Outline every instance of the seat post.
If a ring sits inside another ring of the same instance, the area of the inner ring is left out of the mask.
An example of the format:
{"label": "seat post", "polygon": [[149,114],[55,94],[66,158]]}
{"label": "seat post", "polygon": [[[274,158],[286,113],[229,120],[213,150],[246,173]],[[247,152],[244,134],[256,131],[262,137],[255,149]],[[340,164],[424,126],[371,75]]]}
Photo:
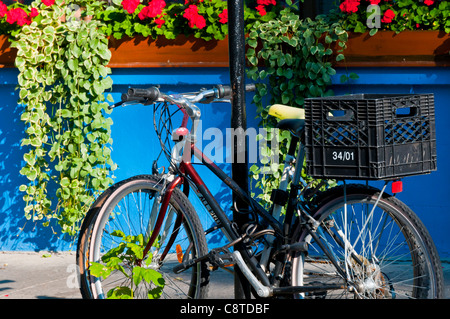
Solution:
{"label": "seat post", "polygon": [[289,145],[288,152],[287,154],[295,158],[295,154],[299,140],[299,138],[295,135],[291,134],[291,140]]}

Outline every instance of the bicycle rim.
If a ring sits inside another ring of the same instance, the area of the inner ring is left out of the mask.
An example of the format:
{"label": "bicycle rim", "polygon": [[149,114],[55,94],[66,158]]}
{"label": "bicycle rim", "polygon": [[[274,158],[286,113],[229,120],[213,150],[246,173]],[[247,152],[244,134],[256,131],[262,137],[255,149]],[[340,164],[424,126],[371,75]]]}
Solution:
{"label": "bicycle rim", "polygon": [[[180,261],[181,254],[184,262],[207,253],[206,241],[199,222],[192,207],[179,189],[175,189],[172,196],[164,221],[155,243],[151,248],[148,254],[151,261],[144,260],[140,266],[153,269],[162,275],[164,282],[161,297],[166,299],[185,298],[204,298],[206,294],[206,286],[208,279],[207,271],[202,263],[198,263],[181,274],[175,275],[172,270]],[[121,231],[126,236],[136,236],[141,234],[147,239],[151,235],[159,210],[154,207],[155,201],[158,201],[162,185],[153,179],[137,179],[120,186],[105,202],[96,220],[92,232],[89,248],[89,262],[102,263],[102,255],[121,244],[121,239],[113,235],[113,232]],[[90,287],[94,298],[106,298],[110,290],[119,287],[132,287],[134,298],[149,298],[148,292],[158,288],[153,282],[148,283],[143,281],[136,287],[131,279],[132,269],[137,265],[124,262],[122,265],[126,275],[120,271],[115,271],[106,279],[90,276]]]}
{"label": "bicycle rim", "polygon": [[[347,197],[342,195],[330,200],[320,206],[314,216],[320,223],[317,233],[335,257],[327,256],[306,231],[301,234],[299,240],[310,242],[308,254],[298,254],[293,260],[293,285],[342,284],[346,289],[296,296],[302,298],[387,299],[418,299],[440,298],[442,293],[442,276],[436,251],[429,235],[415,214],[401,202],[393,198],[378,197],[378,194],[354,193],[350,187]],[[332,261],[333,257],[341,270],[341,275]]]}

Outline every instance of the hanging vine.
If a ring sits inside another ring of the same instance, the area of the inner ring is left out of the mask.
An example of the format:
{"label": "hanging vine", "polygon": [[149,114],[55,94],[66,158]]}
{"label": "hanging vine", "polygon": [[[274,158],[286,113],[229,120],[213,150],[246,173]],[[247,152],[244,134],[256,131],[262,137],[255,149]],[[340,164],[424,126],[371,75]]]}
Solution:
{"label": "hanging vine", "polygon": [[19,186],[24,193],[26,219],[37,221],[42,221],[45,226],[54,218],[58,221],[63,232],[73,235],[77,232],[78,224],[93,201],[95,195],[108,187],[112,181],[110,174],[116,167],[111,158],[111,145],[110,130],[112,120],[106,116],[108,109],[104,93],[112,87],[112,81],[109,75],[111,71],[107,66],[111,57],[106,36],[98,31],[101,23],[97,21],[84,22],[75,16],[74,7],[67,6],[67,0],[57,0],[52,2],[36,1],[31,5],[38,14],[34,20],[17,31],[12,39],[12,47],[17,48],[16,66],[20,72],[18,77],[19,103],[24,108],[21,118],[25,125],[25,136],[21,144],[29,150],[24,154],[24,164],[20,172],[30,180],[28,184]]}

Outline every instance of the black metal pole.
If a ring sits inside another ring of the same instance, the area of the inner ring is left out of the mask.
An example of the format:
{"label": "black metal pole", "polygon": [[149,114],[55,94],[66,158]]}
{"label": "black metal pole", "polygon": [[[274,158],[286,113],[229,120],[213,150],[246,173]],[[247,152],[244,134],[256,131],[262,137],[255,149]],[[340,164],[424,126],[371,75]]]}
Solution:
{"label": "black metal pole", "polygon": [[[239,129],[246,130],[245,83],[245,41],[244,18],[244,0],[227,0],[228,10],[229,51],[230,78],[232,90],[232,99],[231,128],[235,130]],[[234,156],[232,164],[232,177],[244,191],[248,191],[248,172],[246,139],[239,138],[234,141]],[[235,299],[251,298],[251,293],[250,284],[236,266],[235,273]],[[233,195],[233,218],[239,227],[245,223],[248,219],[248,215],[243,213],[238,213],[248,211],[248,206]]]}

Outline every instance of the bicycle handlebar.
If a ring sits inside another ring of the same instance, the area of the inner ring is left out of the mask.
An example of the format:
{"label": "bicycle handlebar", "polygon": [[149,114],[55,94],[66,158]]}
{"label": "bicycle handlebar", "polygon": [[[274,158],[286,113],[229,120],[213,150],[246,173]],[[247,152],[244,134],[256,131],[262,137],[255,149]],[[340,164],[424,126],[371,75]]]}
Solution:
{"label": "bicycle handlebar", "polygon": [[[147,105],[152,104],[161,98],[169,96],[161,93],[158,87],[151,87],[146,89],[136,88],[130,88],[127,93],[122,94],[120,102],[110,106],[111,109],[127,102],[133,102]],[[218,85],[211,90],[202,90],[193,94],[191,93],[189,98],[186,94],[179,94],[181,95],[192,103],[210,103],[216,100],[222,100],[231,99],[233,91],[230,85]],[[247,84],[245,87],[245,92],[254,91],[256,88],[255,84]]]}

